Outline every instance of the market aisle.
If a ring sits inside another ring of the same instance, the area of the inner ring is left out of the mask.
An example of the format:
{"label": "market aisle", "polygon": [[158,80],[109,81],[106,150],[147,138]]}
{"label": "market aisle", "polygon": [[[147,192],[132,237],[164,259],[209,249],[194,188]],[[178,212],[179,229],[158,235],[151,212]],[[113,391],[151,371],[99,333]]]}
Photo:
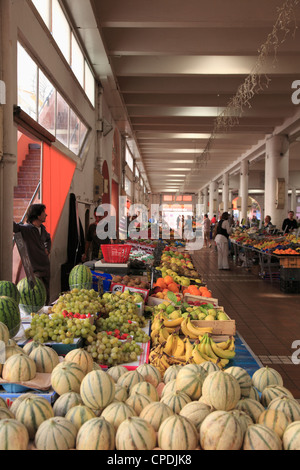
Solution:
{"label": "market aisle", "polygon": [[269,280],[263,280],[244,268],[234,266],[230,260],[231,271],[219,271],[217,267],[217,255],[214,249],[203,248],[192,255],[194,264],[199,274],[211,290],[214,297],[219,299],[219,305],[223,306],[227,314],[236,321],[237,330],[264,366],[269,365],[280,372],[284,380],[284,384],[293,394],[295,398],[300,399],[300,365],[293,364],[291,357],[294,352],[297,356],[300,361],[300,346],[293,350],[292,343],[296,340],[300,341],[300,320],[299,307],[300,295],[292,294],[284,294],[280,290],[278,281],[272,284]]}

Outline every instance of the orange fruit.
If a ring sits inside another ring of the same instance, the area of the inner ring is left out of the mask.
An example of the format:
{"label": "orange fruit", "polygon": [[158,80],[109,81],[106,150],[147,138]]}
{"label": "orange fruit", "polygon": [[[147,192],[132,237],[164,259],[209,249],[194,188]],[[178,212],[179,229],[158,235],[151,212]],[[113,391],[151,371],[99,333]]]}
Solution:
{"label": "orange fruit", "polygon": [[172,283],[174,283],[174,282],[173,278],[169,275],[168,275],[163,278],[163,279],[166,285],[168,285]]}
{"label": "orange fruit", "polygon": [[174,293],[179,293],[179,289],[176,283],[173,282],[169,284],[168,287],[169,290]]}
{"label": "orange fruit", "polygon": [[165,283],[163,278],[158,278],[156,282],[156,286],[158,286],[164,289],[165,288],[167,287],[166,283]]}

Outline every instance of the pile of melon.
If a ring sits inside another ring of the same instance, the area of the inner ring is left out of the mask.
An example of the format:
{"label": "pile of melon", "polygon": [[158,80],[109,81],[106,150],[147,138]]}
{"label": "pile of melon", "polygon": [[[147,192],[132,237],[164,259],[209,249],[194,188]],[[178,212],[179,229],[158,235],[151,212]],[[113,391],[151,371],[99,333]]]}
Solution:
{"label": "pile of melon", "polygon": [[[172,366],[166,370],[164,376],[152,365],[144,364],[131,371],[120,365],[112,367],[106,371],[97,366],[88,352],[83,349],[75,349],[51,368],[51,384],[58,397],[52,406],[44,397],[31,393],[21,394],[8,409],[6,402],[0,399],[0,450],[36,449],[41,450],[159,450],[300,450],[300,404],[284,386],[281,375],[274,369],[265,367],[258,369],[251,378],[247,371],[239,367],[231,367],[223,371],[215,368],[213,363],[209,362],[198,365]],[[27,358],[34,362],[36,357],[42,362],[37,351],[39,347],[34,347]]]}

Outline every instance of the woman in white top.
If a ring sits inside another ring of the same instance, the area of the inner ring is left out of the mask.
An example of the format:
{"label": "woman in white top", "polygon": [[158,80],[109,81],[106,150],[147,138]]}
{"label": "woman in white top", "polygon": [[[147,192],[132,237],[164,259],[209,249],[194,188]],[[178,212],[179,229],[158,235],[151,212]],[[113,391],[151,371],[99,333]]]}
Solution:
{"label": "woman in white top", "polygon": [[228,212],[224,212],[221,217],[220,221],[218,222],[217,233],[215,240],[217,246],[218,256],[218,270],[229,270],[229,259],[228,261],[229,253],[229,245],[228,241],[229,237],[232,232],[232,228],[231,228],[228,220],[229,216]]}

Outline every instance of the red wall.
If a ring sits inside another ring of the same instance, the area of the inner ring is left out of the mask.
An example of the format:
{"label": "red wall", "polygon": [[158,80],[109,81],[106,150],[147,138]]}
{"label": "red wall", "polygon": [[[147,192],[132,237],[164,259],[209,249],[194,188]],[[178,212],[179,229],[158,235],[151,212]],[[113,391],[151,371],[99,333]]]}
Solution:
{"label": "red wall", "polygon": [[46,212],[48,215],[45,225],[53,241],[56,230],[69,190],[73,177],[76,166],[76,163],[55,149],[44,144],[42,178],[42,203],[46,205]]}

